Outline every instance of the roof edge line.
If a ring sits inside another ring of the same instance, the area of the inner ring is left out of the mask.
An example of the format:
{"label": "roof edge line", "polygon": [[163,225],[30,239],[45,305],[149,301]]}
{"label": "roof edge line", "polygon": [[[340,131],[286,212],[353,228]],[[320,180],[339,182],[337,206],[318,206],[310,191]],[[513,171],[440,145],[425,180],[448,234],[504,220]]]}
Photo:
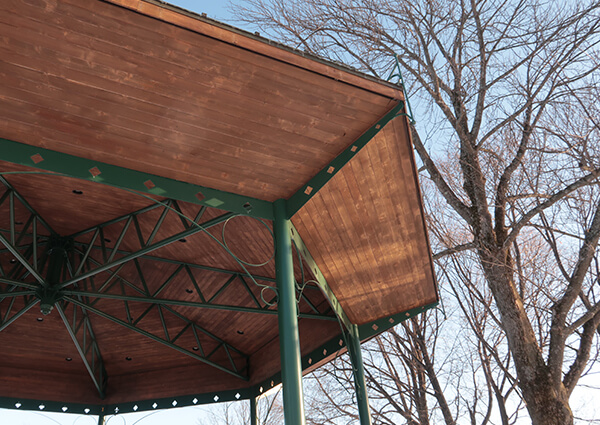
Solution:
{"label": "roof edge line", "polygon": [[197,33],[220,41],[306,70],[392,99],[404,100],[404,94],[402,88],[393,83],[361,72],[344,65],[332,62],[325,59],[290,47],[266,38],[173,5],[157,0],[99,0],[106,3],[134,11],[141,14]]}

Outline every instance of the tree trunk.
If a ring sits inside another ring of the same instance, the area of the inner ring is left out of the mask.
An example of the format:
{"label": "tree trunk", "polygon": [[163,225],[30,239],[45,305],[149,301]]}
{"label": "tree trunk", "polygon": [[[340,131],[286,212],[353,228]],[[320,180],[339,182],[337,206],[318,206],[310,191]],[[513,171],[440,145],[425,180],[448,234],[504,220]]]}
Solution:
{"label": "tree trunk", "polygon": [[573,414],[569,406],[567,391],[562,383],[557,386],[553,384],[550,372],[537,343],[533,329],[529,320],[513,279],[513,270],[507,251],[498,249],[490,256],[490,249],[479,249],[479,257],[491,290],[500,311],[502,323],[512,351],[512,355],[519,378],[519,386],[528,409],[533,425],[573,425]]}

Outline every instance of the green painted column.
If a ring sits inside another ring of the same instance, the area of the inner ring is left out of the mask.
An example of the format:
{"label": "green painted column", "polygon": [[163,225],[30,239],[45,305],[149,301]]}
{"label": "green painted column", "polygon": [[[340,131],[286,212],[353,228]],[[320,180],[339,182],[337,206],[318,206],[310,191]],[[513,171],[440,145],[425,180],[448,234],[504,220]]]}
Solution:
{"label": "green painted column", "polygon": [[258,425],[258,419],[257,402],[257,398],[255,397],[251,397],[250,400],[250,419],[251,425]]}
{"label": "green painted column", "polygon": [[365,378],[363,361],[362,358],[359,333],[357,325],[352,325],[352,329],[349,335],[348,348],[353,367],[354,380],[360,420],[360,425],[371,425],[371,417]]}
{"label": "green painted column", "polygon": [[105,425],[105,418],[104,413],[101,413],[98,418],[98,425]]}
{"label": "green painted column", "polygon": [[290,223],[286,216],[286,202],[282,198],[274,202],[274,229],[276,254],[275,259],[276,263],[276,282],[278,290],[278,316],[283,398],[285,425],[305,425],[303,398],[302,375],[295,284],[294,279],[292,244],[290,232]]}

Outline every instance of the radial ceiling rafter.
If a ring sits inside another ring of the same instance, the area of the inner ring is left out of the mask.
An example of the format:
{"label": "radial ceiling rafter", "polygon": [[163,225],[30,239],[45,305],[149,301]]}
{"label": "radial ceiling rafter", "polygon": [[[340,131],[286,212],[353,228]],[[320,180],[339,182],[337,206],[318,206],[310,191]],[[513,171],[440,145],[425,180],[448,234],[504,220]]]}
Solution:
{"label": "radial ceiling rafter", "polygon": [[[7,188],[0,200],[0,207],[8,202],[9,229],[0,231],[0,243],[5,246],[0,252],[10,253],[17,260],[11,270],[6,272],[0,267],[0,282],[8,286],[0,296],[0,301],[9,300],[5,313],[0,309],[0,330],[4,329],[41,301],[42,312],[49,313],[55,306],[101,398],[106,396],[108,377],[89,314],[103,318],[243,380],[248,381],[248,355],[175,310],[176,306],[270,315],[277,315],[275,278],[250,274],[244,266],[244,272],[173,260],[152,255],[155,251],[221,224],[239,214],[228,212],[201,222],[207,209],[207,205],[200,205],[193,219],[186,217],[177,201],[172,199],[156,201],[151,205],[64,237],[59,236],[11,185],[4,177],[0,176],[0,182]],[[151,291],[146,282],[140,260],[169,263],[177,268],[156,290]],[[337,321],[330,307],[323,311],[316,306],[304,292],[304,288],[319,289],[317,285],[299,283],[297,290],[298,302],[304,302],[312,312],[298,312],[299,318]],[[186,276],[200,301],[189,301],[162,297],[161,293],[182,276]],[[204,270],[222,274],[228,277],[210,297],[203,294],[192,269]],[[220,295],[234,284],[247,294],[253,305],[249,306],[218,303]],[[169,213],[178,215],[181,230],[158,241],[157,238]],[[108,298],[123,302],[125,320],[103,310],[97,303]],[[140,327],[140,322],[153,311],[159,315],[162,326],[161,332],[152,332]],[[26,223],[18,232],[15,217],[16,203],[20,203],[30,213]],[[141,216],[158,213],[154,210],[160,211],[149,233],[145,236],[140,221]],[[126,264],[135,264],[137,285],[120,274]],[[192,333],[196,344],[192,350],[177,343],[184,333]],[[106,233],[111,226],[122,226],[113,245],[108,247]],[[181,327],[173,334],[164,320],[167,313],[181,322]],[[137,250],[123,249],[123,241],[133,233],[139,246]],[[252,283],[263,289],[271,289],[275,294],[267,299],[251,290]],[[209,351],[204,349],[199,335],[204,335],[218,344]],[[136,318],[130,309],[131,303],[148,305]],[[220,350],[226,354],[227,364],[211,360]],[[25,305],[17,311],[13,306],[19,297],[23,298]],[[38,232],[40,223],[45,229],[45,235]]]}

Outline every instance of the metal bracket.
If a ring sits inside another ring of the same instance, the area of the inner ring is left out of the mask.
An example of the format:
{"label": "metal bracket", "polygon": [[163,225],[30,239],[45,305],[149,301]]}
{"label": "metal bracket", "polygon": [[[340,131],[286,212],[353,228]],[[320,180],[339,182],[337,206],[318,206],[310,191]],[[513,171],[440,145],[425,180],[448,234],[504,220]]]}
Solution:
{"label": "metal bracket", "polygon": [[314,276],[319,287],[329,302],[333,310],[339,319],[349,331],[352,325],[337,298],[329,286],[323,274],[310,253],[292,222],[290,220],[290,232],[293,243]]}

